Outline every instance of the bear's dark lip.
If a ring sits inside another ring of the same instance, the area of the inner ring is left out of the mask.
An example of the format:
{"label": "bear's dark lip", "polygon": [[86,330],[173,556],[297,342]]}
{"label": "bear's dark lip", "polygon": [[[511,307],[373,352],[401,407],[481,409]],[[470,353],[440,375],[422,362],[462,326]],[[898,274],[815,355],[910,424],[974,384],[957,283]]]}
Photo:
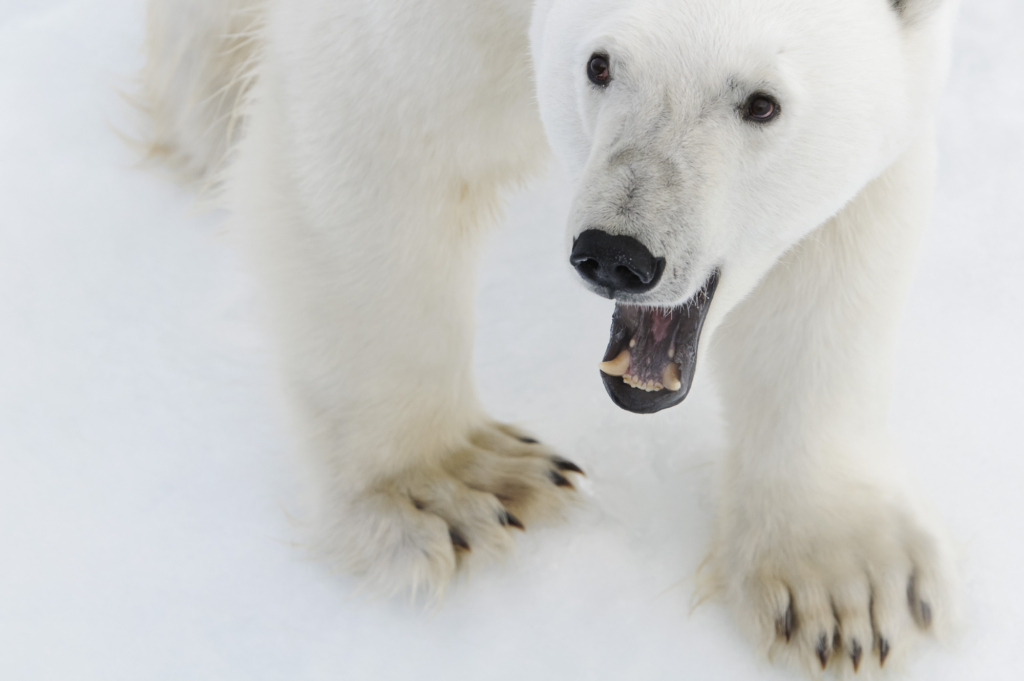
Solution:
{"label": "bear's dark lip", "polygon": [[[675,391],[664,389],[650,392],[629,386],[621,376],[611,376],[602,372],[602,378],[606,389],[613,402],[622,409],[639,414],[651,414],[678,405],[688,396],[696,367],[698,345],[704,322],[719,281],[720,270],[715,269],[699,291],[686,302],[668,310],[673,322],[672,334],[674,354],[671,360],[677,366],[681,388]],[[606,362],[616,358],[625,350],[640,328],[652,314],[652,308],[618,303],[613,314],[610,338],[604,357]]]}

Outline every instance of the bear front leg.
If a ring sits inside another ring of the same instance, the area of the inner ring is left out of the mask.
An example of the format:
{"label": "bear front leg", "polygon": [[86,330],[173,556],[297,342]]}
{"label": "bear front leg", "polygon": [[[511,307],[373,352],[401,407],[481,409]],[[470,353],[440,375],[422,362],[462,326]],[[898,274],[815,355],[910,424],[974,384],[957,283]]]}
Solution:
{"label": "bear front leg", "polygon": [[931,192],[933,156],[931,139],[926,136],[836,216],[787,254],[750,296],[729,314],[713,343],[733,443],[723,471],[716,538],[712,559],[715,583],[755,642],[767,655],[818,676],[828,667],[840,674],[868,675],[897,667],[922,632],[944,632],[954,618],[953,571],[948,544],[904,484],[886,432],[894,341],[920,230],[926,219]]}
{"label": "bear front leg", "polygon": [[[373,100],[395,92],[375,81],[359,99],[348,90],[359,73],[348,51],[342,60],[348,70],[311,88],[303,79],[324,59],[318,46],[295,65],[288,60],[316,41],[301,40],[279,55],[270,44],[254,96],[254,108],[228,183],[229,202],[250,250],[269,305],[291,409],[314,490],[313,542],[318,553],[380,592],[419,591],[437,595],[462,568],[510,550],[515,532],[559,515],[572,496],[572,478],[580,469],[525,433],[491,419],[478,402],[472,374],[474,280],[482,234],[497,214],[502,187],[521,178],[544,151],[535,117],[513,126],[498,115],[485,129],[460,109],[430,89],[416,109]],[[363,70],[377,78],[372,68],[391,61],[378,59]],[[518,104],[498,101],[513,117]],[[474,138],[496,128],[494,140]],[[332,99],[330,89],[346,89]]]}
{"label": "bear front leg", "polygon": [[[515,532],[560,515],[573,490],[571,478],[582,471],[528,434],[490,418],[478,402],[472,372],[474,274],[477,245],[464,216],[406,195],[402,199],[410,214],[392,207],[350,212],[336,230],[325,232],[291,221],[287,234],[261,237],[260,271],[265,281],[295,423],[309,462],[315,498],[315,540],[318,551],[344,570],[362,576],[376,591],[441,591],[462,566],[508,552]],[[366,225],[367,214],[380,223]],[[263,225],[275,234],[277,225]]]}

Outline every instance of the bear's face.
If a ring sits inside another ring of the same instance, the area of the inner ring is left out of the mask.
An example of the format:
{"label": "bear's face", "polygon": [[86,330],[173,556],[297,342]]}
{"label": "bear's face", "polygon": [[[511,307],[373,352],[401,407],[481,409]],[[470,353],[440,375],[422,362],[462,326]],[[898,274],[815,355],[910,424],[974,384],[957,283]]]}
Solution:
{"label": "bear's face", "polygon": [[[838,211],[907,147],[937,89],[938,69],[917,54],[906,38],[909,27],[887,0],[549,0],[536,8],[532,36],[540,111],[551,144],[578,186],[567,234],[573,261],[592,290],[624,303],[676,308],[700,301],[698,293],[718,284],[711,325],[752,289],[782,253]],[[621,388],[615,402],[634,411],[653,411],[680,402],[686,391],[656,390],[663,368],[666,381],[677,383],[669,366],[660,360],[638,367],[635,341],[632,364],[620,357],[627,381],[651,392],[673,392],[656,404]],[[594,234],[633,238],[645,247],[618,257],[609,239],[592,243]],[[648,335],[656,322],[641,320],[620,335]],[[621,355],[614,337],[606,360]]]}

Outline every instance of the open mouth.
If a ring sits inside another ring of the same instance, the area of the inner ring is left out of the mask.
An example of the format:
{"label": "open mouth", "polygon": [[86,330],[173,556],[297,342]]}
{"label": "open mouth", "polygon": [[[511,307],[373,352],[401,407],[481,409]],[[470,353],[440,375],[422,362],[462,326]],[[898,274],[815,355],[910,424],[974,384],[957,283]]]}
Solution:
{"label": "open mouth", "polygon": [[610,340],[603,361],[599,366],[606,389],[615,404],[628,411],[644,414],[654,413],[679,404],[687,396],[693,379],[701,330],[719,280],[719,271],[715,270],[699,291],[685,303],[671,308],[662,308],[617,304],[613,315]]}

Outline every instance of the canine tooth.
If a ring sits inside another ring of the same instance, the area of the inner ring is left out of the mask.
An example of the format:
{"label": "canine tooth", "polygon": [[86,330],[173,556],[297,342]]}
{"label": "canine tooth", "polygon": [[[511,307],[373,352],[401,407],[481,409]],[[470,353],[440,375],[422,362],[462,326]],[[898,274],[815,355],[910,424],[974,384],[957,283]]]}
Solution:
{"label": "canine tooth", "polygon": [[634,338],[630,340],[629,345],[630,349],[635,348],[637,342],[635,338]]}
{"label": "canine tooth", "polygon": [[681,389],[682,385],[679,376],[678,367],[674,362],[670,362],[663,371],[662,378],[662,383],[664,387],[671,391],[677,391]]}
{"label": "canine tooth", "polygon": [[612,360],[600,363],[598,368],[602,372],[610,376],[624,376],[629,367],[630,361],[630,355],[629,351],[624,349],[617,357]]}

